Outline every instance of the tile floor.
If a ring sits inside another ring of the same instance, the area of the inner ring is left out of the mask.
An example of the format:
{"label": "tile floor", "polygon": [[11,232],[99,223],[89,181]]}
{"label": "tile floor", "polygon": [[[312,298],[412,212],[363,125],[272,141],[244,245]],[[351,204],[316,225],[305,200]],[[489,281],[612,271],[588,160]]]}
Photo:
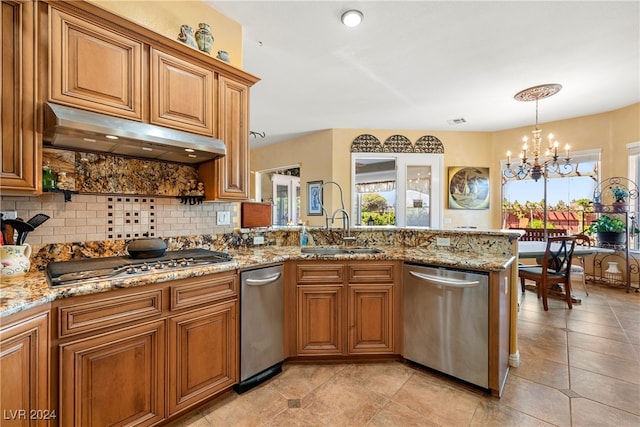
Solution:
{"label": "tile floor", "polygon": [[549,312],[543,312],[541,301],[529,290],[522,296],[519,317],[519,344],[521,367],[511,369],[501,399],[493,398],[485,393],[428,371],[397,362],[350,364],[286,364],[283,373],[242,396],[230,391],[207,406],[174,423],[172,427],[239,426],[506,426],[640,426],[640,293],[593,284],[589,286],[590,296],[585,296],[581,288],[573,293],[583,302],[569,311],[561,300],[549,300]]}

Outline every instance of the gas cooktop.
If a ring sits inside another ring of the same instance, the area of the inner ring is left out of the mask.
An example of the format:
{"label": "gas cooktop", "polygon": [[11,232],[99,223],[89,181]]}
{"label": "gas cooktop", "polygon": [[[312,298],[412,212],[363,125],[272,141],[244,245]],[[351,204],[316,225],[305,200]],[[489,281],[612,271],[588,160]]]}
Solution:
{"label": "gas cooktop", "polygon": [[190,250],[168,251],[161,257],[154,258],[136,259],[126,256],[122,256],[99,258],[91,258],[78,260],[50,262],[47,266],[46,271],[49,284],[53,287],[89,283],[94,281],[124,277],[129,277],[182,269],[191,267],[208,265],[229,262],[233,261],[232,257],[227,253],[202,249],[188,249]]}

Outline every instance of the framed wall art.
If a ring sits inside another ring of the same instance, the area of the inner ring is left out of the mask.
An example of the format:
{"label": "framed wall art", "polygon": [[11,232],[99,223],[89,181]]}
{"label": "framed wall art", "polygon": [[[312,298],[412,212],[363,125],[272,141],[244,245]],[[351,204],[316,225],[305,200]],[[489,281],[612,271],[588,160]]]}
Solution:
{"label": "framed wall art", "polygon": [[459,209],[478,210],[489,209],[490,191],[489,168],[483,167],[449,167],[448,172],[448,179],[449,209]]}
{"label": "framed wall art", "polygon": [[323,214],[322,207],[322,187],[323,181],[322,180],[318,181],[309,181],[307,184],[307,215],[312,216],[320,216]]}

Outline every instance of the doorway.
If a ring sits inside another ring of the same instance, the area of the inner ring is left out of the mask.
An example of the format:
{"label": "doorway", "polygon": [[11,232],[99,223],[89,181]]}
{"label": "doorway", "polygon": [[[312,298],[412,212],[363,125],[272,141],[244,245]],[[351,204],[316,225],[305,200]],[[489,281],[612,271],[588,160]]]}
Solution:
{"label": "doorway", "polygon": [[272,226],[284,226],[297,225],[300,220],[300,168],[297,166],[290,166],[277,169],[260,171],[256,173],[256,199],[267,203],[271,203],[272,207]]}

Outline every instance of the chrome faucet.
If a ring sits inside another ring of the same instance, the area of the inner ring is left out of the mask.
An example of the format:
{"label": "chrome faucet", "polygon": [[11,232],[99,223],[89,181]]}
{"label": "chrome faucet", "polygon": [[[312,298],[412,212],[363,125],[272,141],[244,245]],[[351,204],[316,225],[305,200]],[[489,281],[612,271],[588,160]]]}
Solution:
{"label": "chrome faucet", "polygon": [[336,213],[342,212],[343,216],[342,215],[343,225],[343,240],[347,246],[349,242],[357,240],[355,237],[350,236],[350,219],[348,214],[346,210],[342,208],[338,208],[332,215],[331,222],[333,223],[335,219]]}
{"label": "chrome faucet", "polygon": [[[347,245],[350,241],[354,241],[357,239],[355,237],[351,237],[350,232],[350,222],[349,215],[345,208],[344,202],[343,191],[341,187],[337,182],[333,181],[328,181],[324,183],[323,182],[322,187],[327,184],[333,184],[337,186],[340,192],[341,208],[334,211],[330,219],[332,224],[335,220],[336,213],[342,212],[343,228],[343,240]],[[322,205],[322,210],[325,215],[326,226],[329,230],[329,218],[328,211]]]}

